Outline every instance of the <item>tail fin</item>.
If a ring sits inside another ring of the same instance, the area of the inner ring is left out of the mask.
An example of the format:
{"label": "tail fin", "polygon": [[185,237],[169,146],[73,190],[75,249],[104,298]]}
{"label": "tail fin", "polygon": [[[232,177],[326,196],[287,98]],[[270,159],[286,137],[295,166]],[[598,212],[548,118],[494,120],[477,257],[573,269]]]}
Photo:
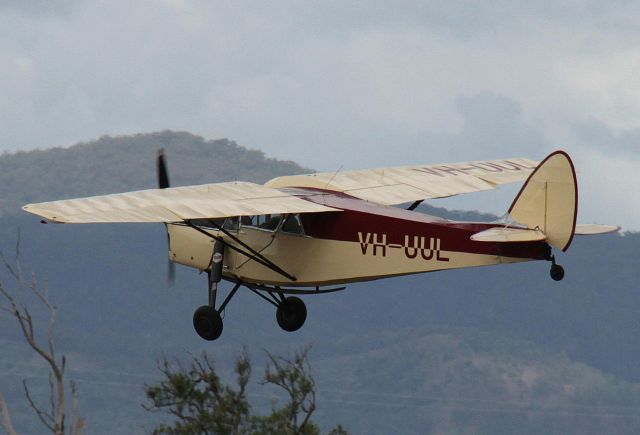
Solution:
{"label": "tail fin", "polygon": [[517,222],[525,225],[530,229],[539,229],[545,233],[549,244],[564,251],[568,249],[575,233],[578,201],[577,181],[574,166],[568,154],[563,151],[555,151],[543,160],[529,177],[523,186],[509,209],[510,216]]}

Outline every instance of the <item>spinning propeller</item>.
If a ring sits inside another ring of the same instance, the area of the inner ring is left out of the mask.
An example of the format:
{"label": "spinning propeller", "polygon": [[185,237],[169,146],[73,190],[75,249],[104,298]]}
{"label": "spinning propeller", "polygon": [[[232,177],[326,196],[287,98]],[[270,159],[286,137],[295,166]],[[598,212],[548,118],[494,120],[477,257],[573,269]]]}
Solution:
{"label": "spinning propeller", "polygon": [[[163,148],[160,148],[157,153],[157,167],[156,165],[157,170],[158,186],[159,189],[164,189],[170,187],[170,185],[168,173],[165,156]],[[175,264],[170,260],[168,260],[168,270],[167,281],[169,285],[173,285],[175,281]],[[167,242],[169,248],[169,235],[167,231]]]}

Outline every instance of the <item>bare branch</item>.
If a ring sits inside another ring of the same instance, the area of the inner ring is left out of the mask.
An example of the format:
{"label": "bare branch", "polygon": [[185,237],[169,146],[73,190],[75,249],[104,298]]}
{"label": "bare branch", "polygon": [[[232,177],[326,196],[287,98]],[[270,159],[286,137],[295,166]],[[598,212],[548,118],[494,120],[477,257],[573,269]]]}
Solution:
{"label": "bare branch", "polygon": [[35,339],[35,335],[34,332],[32,319],[31,315],[26,306],[26,305],[22,304],[22,312],[24,313],[23,318],[25,322],[28,331],[28,335],[33,339]]}
{"label": "bare branch", "polygon": [[2,305],[3,309],[13,315],[17,315],[18,311],[19,312],[14,298],[3,288],[5,287],[0,286],[0,294],[2,294],[5,299],[9,302],[11,306],[11,310],[3,306]]}
{"label": "bare branch", "polygon": [[77,390],[76,385],[74,381],[70,381],[70,385],[72,394],[72,407],[71,424],[70,435],[81,435],[84,429],[85,421],[78,413],[78,403]]}
{"label": "bare branch", "polygon": [[28,388],[26,378],[23,383],[25,394],[29,403],[31,407],[36,413],[41,422],[48,428],[53,432],[55,432],[53,416],[48,414],[44,412],[36,405],[31,396]]}
{"label": "bare branch", "polygon": [[55,390],[52,377],[52,373],[50,371],[48,376],[50,395],[49,393],[50,405],[50,415],[54,415],[56,406],[55,405],[55,401],[54,394]]}
{"label": "bare branch", "polygon": [[[44,425],[52,432],[57,435],[65,433],[65,391],[64,374],[66,366],[66,357],[62,355],[59,362],[56,356],[54,342],[54,334],[57,318],[57,307],[49,301],[47,287],[39,288],[35,275],[32,275],[29,284],[25,285],[24,277],[19,259],[20,253],[20,234],[18,233],[15,255],[15,261],[12,265],[0,251],[0,259],[8,272],[15,280],[17,284],[17,291],[12,295],[0,284],[0,295],[4,300],[5,304],[0,304],[0,310],[8,313],[17,320],[26,342],[32,349],[46,361],[50,370],[49,379],[49,404],[50,412],[45,412],[37,406],[30,393],[26,380],[23,383],[25,394],[31,407]],[[46,342],[40,343],[36,338],[33,318],[27,304],[22,301],[20,296],[27,287],[45,307],[49,313],[49,319],[46,337]],[[73,413],[70,431],[75,435],[80,434],[84,426],[84,420],[77,415],[77,396],[75,386],[72,382]]]}
{"label": "bare branch", "polygon": [[46,307],[51,311],[55,311],[56,309],[55,305],[51,304],[48,298],[48,290],[46,286],[44,291],[38,290],[37,284],[35,280],[35,276],[32,276],[32,281],[29,286],[31,290]]}
{"label": "bare branch", "polygon": [[22,313],[16,308],[16,312],[14,314],[22,330],[24,336],[27,342],[33,350],[35,350],[49,365],[57,377],[59,377],[59,370],[53,355],[48,354],[36,341],[35,337],[32,318],[27,308],[23,306]]}
{"label": "bare branch", "polygon": [[11,419],[6,402],[2,394],[0,392],[0,416],[2,416],[2,426],[5,431],[7,435],[17,435],[12,423]]}
{"label": "bare branch", "polygon": [[0,258],[8,272],[10,273],[18,283],[20,288],[24,288],[24,282],[20,264],[19,260],[20,252],[20,243],[21,239],[20,234],[20,230],[18,227],[16,244],[15,251],[15,267],[12,266],[10,262],[6,258],[3,252],[0,251]]}
{"label": "bare branch", "polygon": [[4,255],[0,250],[0,259],[2,260],[3,264],[11,276],[17,280],[15,281],[21,282],[21,280],[20,276],[17,271],[13,268]]}
{"label": "bare branch", "polygon": [[19,278],[20,288],[24,288],[24,282],[20,259],[21,236],[20,228],[18,228],[17,233],[15,252],[15,260],[16,272]]}
{"label": "bare branch", "polygon": [[16,315],[14,314],[15,312],[11,309],[9,309],[9,308],[2,305],[0,305],[0,310],[4,311],[12,315]]}

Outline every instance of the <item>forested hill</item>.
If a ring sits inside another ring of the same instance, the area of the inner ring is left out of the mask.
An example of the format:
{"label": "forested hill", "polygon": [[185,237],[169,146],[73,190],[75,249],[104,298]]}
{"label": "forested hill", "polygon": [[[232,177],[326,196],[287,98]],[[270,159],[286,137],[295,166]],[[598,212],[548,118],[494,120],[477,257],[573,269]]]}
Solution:
{"label": "forested hill", "polygon": [[[171,289],[166,285],[166,234],[163,225],[39,225],[37,217],[19,211],[23,203],[156,187],[155,154],[158,147],[166,148],[172,185],[238,180],[261,182],[280,175],[310,171],[293,163],[267,159],[261,152],[245,149],[228,140],[207,140],[187,133],[167,132],[108,138],[69,147],[1,155],[0,160],[0,251],[10,256],[15,247],[17,227],[21,228],[21,253],[24,271],[34,272],[59,307],[56,340],[60,351],[68,355],[68,375],[79,383],[80,411],[88,420],[87,434],[149,433],[159,417],[143,410],[144,386],[159,379],[155,361],[161,356],[183,359],[207,350],[223,372],[229,373],[243,347],[258,361],[263,349],[282,354],[312,343],[311,360],[318,387],[318,419],[325,429],[341,423],[354,434],[424,433],[557,434],[640,433],[640,321],[639,266],[640,234],[576,238],[568,252],[557,255],[568,274],[561,283],[550,280],[546,261],[408,276],[351,285],[342,293],[304,296],[309,315],[302,330],[287,334],[277,327],[274,308],[247,291],[240,290],[225,311],[225,331],[216,343],[199,340],[192,328],[192,311],[207,301],[206,276],[179,265],[176,283]],[[0,315],[0,391],[7,397],[19,433],[43,433],[24,398],[22,379],[46,392],[46,370],[26,347],[12,319]],[[426,206],[420,210],[461,218],[476,219],[478,214],[461,214]],[[0,283],[11,286],[11,279],[0,271]],[[262,397],[262,406],[269,410],[273,397]]]}
{"label": "forested hill", "polygon": [[65,148],[54,148],[0,155],[0,211],[3,215],[19,213],[19,207],[25,203],[151,188],[156,187],[155,156],[158,148],[166,148],[172,186],[239,180],[261,183],[273,177],[310,171],[290,161],[281,161],[264,157],[264,153],[239,146],[234,142],[226,139],[210,140],[185,132],[164,131],[162,132],[113,137],[107,136],[88,143],[81,143]]}

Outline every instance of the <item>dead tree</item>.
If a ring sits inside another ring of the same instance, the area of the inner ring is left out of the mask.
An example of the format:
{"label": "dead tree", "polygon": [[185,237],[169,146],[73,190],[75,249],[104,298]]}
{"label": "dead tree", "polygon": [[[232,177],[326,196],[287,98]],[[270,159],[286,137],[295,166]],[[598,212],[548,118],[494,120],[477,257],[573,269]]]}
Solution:
{"label": "dead tree", "polygon": [[[49,368],[49,396],[47,409],[37,404],[32,395],[26,379],[23,379],[23,386],[28,403],[39,419],[47,428],[50,432],[56,435],[81,435],[84,425],[84,419],[79,416],[77,410],[77,390],[74,382],[70,380],[71,401],[70,424],[67,431],[67,405],[66,401],[68,394],[65,388],[65,379],[66,359],[64,355],[57,357],[54,345],[54,331],[57,315],[57,307],[49,301],[46,287],[40,289],[33,274],[26,281],[21,268],[19,259],[20,251],[20,234],[16,243],[15,261],[11,264],[1,252],[0,257],[8,274],[15,282],[16,290],[10,292],[4,283],[0,283],[0,309],[15,318],[27,343],[47,364]],[[38,341],[31,312],[28,306],[23,300],[23,296],[26,291],[30,292],[46,309],[49,315],[46,340]],[[4,400],[0,395],[0,411],[3,417],[3,427],[7,433],[11,435],[15,434],[6,404]]]}
{"label": "dead tree", "polygon": [[16,431],[13,427],[10,415],[7,406],[6,402],[2,394],[0,392],[0,416],[2,416],[2,427],[5,431],[7,435],[16,435]]}

